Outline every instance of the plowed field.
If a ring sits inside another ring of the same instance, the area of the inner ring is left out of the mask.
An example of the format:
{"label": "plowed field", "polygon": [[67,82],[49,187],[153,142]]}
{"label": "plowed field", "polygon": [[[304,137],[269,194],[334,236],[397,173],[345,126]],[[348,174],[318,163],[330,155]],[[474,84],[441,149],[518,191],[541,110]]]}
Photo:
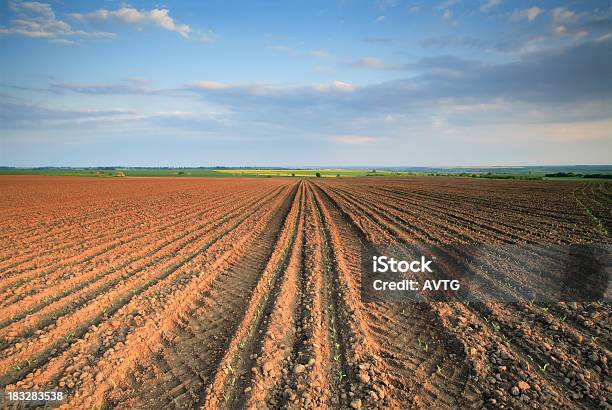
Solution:
{"label": "plowed field", "polygon": [[528,243],[612,243],[612,184],[604,183],[484,180],[456,178],[351,178],[281,179],[97,178],[0,176],[0,387],[7,390],[62,390],[68,394],[67,408],[344,408],[467,408],[528,406],[535,408],[610,408],[612,401],[609,364],[612,322],[610,305],[599,302],[519,303],[503,304],[494,302],[366,303],[360,298],[361,258],[365,244]]}

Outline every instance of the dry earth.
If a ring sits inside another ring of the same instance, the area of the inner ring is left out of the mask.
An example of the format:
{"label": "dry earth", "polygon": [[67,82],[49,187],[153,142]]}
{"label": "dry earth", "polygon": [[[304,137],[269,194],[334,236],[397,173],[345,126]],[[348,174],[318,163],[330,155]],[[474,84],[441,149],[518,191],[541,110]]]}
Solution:
{"label": "dry earth", "polygon": [[607,303],[471,303],[364,303],[360,297],[360,260],[365,244],[408,243],[610,243],[612,187],[609,183],[486,180],[455,178],[277,179],[97,178],[0,176],[0,387],[4,389],[60,389],[69,393],[67,408],[322,408],[467,408],[528,406],[535,408],[611,408],[610,370],[611,310]]}

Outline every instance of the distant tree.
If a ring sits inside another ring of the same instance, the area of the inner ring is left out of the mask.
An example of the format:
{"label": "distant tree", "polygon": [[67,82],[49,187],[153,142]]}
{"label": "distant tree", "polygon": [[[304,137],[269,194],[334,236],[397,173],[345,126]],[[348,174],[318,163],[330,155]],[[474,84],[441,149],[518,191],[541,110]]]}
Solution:
{"label": "distant tree", "polygon": [[336,177],[340,177],[340,174],[336,174]]}
{"label": "distant tree", "polygon": [[295,173],[291,173],[291,176],[294,177],[295,177]]}
{"label": "distant tree", "polygon": [[546,177],[582,177],[582,175],[580,174],[576,174],[572,172],[556,172],[558,173],[553,173],[545,174]]}
{"label": "distant tree", "polygon": [[315,174],[317,178],[320,178],[321,177],[321,173],[320,172],[316,172],[316,174]]}
{"label": "distant tree", "polygon": [[586,178],[593,178],[608,179],[612,179],[612,174],[587,174],[583,176]]}

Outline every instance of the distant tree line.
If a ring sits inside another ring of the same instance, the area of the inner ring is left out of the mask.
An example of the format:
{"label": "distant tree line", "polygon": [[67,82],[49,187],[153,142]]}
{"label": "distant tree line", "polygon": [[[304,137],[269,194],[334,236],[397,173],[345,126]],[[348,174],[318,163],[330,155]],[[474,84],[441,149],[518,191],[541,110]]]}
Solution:
{"label": "distant tree line", "polygon": [[612,179],[612,174],[582,174],[571,172],[556,172],[558,173],[553,173],[545,174],[545,177],[559,178],[563,177],[584,178],[607,179]]}

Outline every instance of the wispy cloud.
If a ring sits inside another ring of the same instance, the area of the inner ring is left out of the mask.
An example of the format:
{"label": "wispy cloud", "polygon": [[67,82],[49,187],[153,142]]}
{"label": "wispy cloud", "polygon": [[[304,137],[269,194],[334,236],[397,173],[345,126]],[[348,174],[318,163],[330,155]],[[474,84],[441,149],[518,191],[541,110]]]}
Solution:
{"label": "wispy cloud", "polygon": [[77,45],[79,44],[78,41],[71,40],[65,39],[53,39],[49,40],[49,43],[55,44],[72,45]]}
{"label": "wispy cloud", "polygon": [[331,83],[316,84],[311,87],[318,92],[332,92],[336,91],[345,92],[351,92],[355,90],[355,86],[349,83],[341,81],[335,81]]}
{"label": "wispy cloud", "polygon": [[408,9],[409,12],[414,14],[420,12],[422,7],[421,6],[419,3],[414,3],[409,6]]}
{"label": "wispy cloud", "polygon": [[480,11],[487,13],[491,11],[493,9],[498,6],[502,3],[502,0],[486,0],[480,7]]}
{"label": "wispy cloud", "polygon": [[228,84],[214,81],[204,80],[192,81],[185,86],[187,90],[203,92],[209,95],[220,95],[231,96],[279,98],[289,98],[306,94],[313,95],[323,93],[333,93],[337,92],[344,93],[350,92],[355,90],[355,86],[349,83],[341,81],[334,81],[330,83],[319,83],[308,86],[286,86],[266,84]]}
{"label": "wispy cloud", "polygon": [[365,145],[372,144],[378,141],[379,138],[369,136],[353,135],[341,135],[337,136],[334,136],[332,139],[336,142],[344,144],[355,145]]}
{"label": "wispy cloud", "polygon": [[492,46],[490,42],[482,39],[472,37],[444,35],[445,36],[430,36],[422,39],[418,42],[422,47],[429,48],[461,47],[476,49],[486,49]]}
{"label": "wispy cloud", "polygon": [[439,3],[436,7],[437,10],[441,13],[443,18],[448,20],[452,18],[453,14],[452,7],[458,3],[458,0],[443,0],[443,1]]}
{"label": "wispy cloud", "polygon": [[195,81],[187,85],[190,87],[202,90],[224,90],[233,87],[228,84],[223,83],[214,81],[204,80],[198,80],[200,81]]}
{"label": "wispy cloud", "polygon": [[[438,130],[430,120],[432,116],[444,122],[444,127],[453,125],[469,126],[475,123],[493,123],[501,121],[528,122],[574,122],[595,121],[609,117],[609,102],[612,97],[612,37],[608,36],[597,40],[587,40],[558,49],[533,52],[521,55],[514,61],[494,64],[447,55],[442,55],[409,61],[402,64],[412,75],[389,81],[358,85],[339,80],[298,86],[269,83],[234,83],[205,79],[190,82],[174,90],[156,88],[139,77],[118,83],[79,83],[52,81],[50,91],[91,95],[90,103],[99,100],[97,96],[134,94],[132,98],[147,101],[153,94],[158,98],[179,95],[184,98],[175,104],[169,99],[165,111],[148,114],[147,121],[161,121],[165,124],[198,127],[207,124],[197,112],[200,104],[231,116],[232,132],[244,132],[244,128],[266,130],[276,135],[290,131],[359,138],[345,138],[336,142],[359,144],[373,143],[372,135],[386,136],[385,127],[393,130],[395,125],[419,127],[418,118],[427,118],[426,125]],[[134,121],[145,118],[144,114],[113,110],[53,110],[32,106],[17,108],[5,100],[0,120],[7,125],[29,127],[28,118],[39,118],[56,121]],[[385,69],[387,63],[370,60],[369,67]]]}
{"label": "wispy cloud", "polygon": [[565,7],[558,7],[550,10],[550,15],[553,25],[550,35],[554,37],[566,37],[570,38],[574,41],[583,41],[591,36],[596,38],[607,33],[612,25],[612,8],[578,12]]}
{"label": "wispy cloud", "polygon": [[77,44],[76,37],[115,37],[115,33],[95,31],[74,30],[70,24],[57,18],[53,10],[49,4],[31,1],[23,2],[15,2],[11,1],[9,4],[9,10],[14,14],[9,27],[0,27],[0,35],[9,35],[26,37],[47,39],[51,42],[59,44]]}
{"label": "wispy cloud", "polygon": [[283,45],[272,45],[268,47],[270,48],[270,49],[280,53],[283,53],[292,56],[296,56],[301,55],[299,51],[291,47]]}
{"label": "wispy cloud", "polygon": [[383,12],[388,10],[397,6],[399,2],[398,0],[376,0],[375,5],[375,6],[379,11]]}
{"label": "wispy cloud", "polygon": [[143,79],[137,78],[130,78],[127,82],[115,83],[99,83],[101,84],[87,83],[55,82],[50,84],[52,89],[59,91],[68,91],[76,93],[100,95],[105,94],[150,94],[162,92],[162,90],[151,88],[147,84]]}
{"label": "wispy cloud", "polygon": [[[101,109],[90,108],[76,109],[70,109],[53,107],[16,100],[11,100],[0,99],[0,129],[28,129],[65,128],[76,129],[84,126],[91,127],[107,128],[111,125],[119,129],[127,127],[144,126],[184,128],[191,128],[219,122],[229,112],[219,109],[211,109],[195,111],[176,110],[172,111],[137,111],[123,108]],[[37,118],[36,124],[32,124],[31,118]]]}
{"label": "wispy cloud", "polygon": [[521,10],[518,9],[514,10],[510,17],[511,20],[514,21],[526,20],[530,22],[534,20],[542,13],[542,9],[536,6],[534,6],[529,8]]}
{"label": "wispy cloud", "polygon": [[[510,104],[531,104],[550,108],[550,115],[566,116],[567,112],[557,109],[562,104],[576,105],[592,101],[600,101],[597,107],[605,107],[612,95],[612,38],[606,38],[599,41],[587,41],[559,49],[534,52],[522,54],[518,60],[504,63],[491,64],[449,56],[429,57],[406,63],[405,67],[419,74],[410,77],[373,84],[359,86],[339,81],[324,84],[296,87],[292,86],[247,84],[224,84],[207,81],[188,84],[186,88],[201,95],[203,99],[233,107],[236,111],[266,108],[267,112],[288,112],[295,110],[302,113],[306,110],[310,115],[320,110],[323,116],[330,111],[350,115],[351,120],[374,115],[399,115],[437,105],[442,101],[453,100],[455,105],[481,107],[502,100]],[[595,114],[599,118],[606,115],[605,110],[593,109],[575,115]],[[373,67],[381,67],[380,63],[374,62]]]}
{"label": "wispy cloud", "polygon": [[37,124],[43,127],[47,124],[51,124],[89,121],[98,120],[108,120],[134,114],[134,112],[129,110],[119,108],[113,109],[70,109],[52,108],[31,103],[0,101],[0,118],[4,128],[27,127],[32,127],[32,118],[37,118]]}
{"label": "wispy cloud", "polygon": [[330,59],[335,58],[333,54],[325,50],[313,50],[303,51],[296,48],[280,44],[282,45],[272,45],[268,47],[272,50],[288,55],[292,57],[309,57],[321,59]]}
{"label": "wispy cloud", "polygon": [[394,64],[388,63],[379,58],[375,57],[366,57],[360,59],[354,60],[349,62],[349,65],[358,68],[380,69],[385,70],[401,70],[406,69],[406,65],[398,64]]}
{"label": "wispy cloud", "polygon": [[310,56],[316,58],[325,59],[329,59],[334,58],[333,54],[325,50],[311,50],[304,53],[308,56]]}
{"label": "wispy cloud", "polygon": [[151,25],[161,29],[176,33],[185,39],[195,37],[204,41],[211,41],[214,37],[213,31],[195,31],[190,25],[177,23],[171,16],[168,8],[154,8],[149,10],[143,9],[137,9],[131,6],[124,5],[115,10],[101,9],[87,13],[73,13],[69,14],[74,20],[82,22],[95,22],[116,21],[128,25],[139,27],[147,25]]}
{"label": "wispy cloud", "polygon": [[304,127],[308,129],[315,127],[323,127],[331,122],[336,123],[337,119],[332,113],[345,104],[350,107],[354,98],[353,94],[359,92],[359,88],[352,84],[342,81],[337,81],[298,86],[277,84],[253,83],[222,83],[214,81],[205,80],[191,82],[185,85],[185,90],[201,101],[214,106],[220,107],[233,113],[234,124],[239,124],[243,121],[249,121],[255,123],[266,123],[265,128],[293,127],[296,132]]}
{"label": "wispy cloud", "polygon": [[362,41],[366,43],[375,44],[390,45],[395,43],[396,41],[395,39],[387,37],[367,37],[362,39]]}
{"label": "wispy cloud", "polygon": [[576,13],[564,7],[559,7],[552,10],[551,13],[553,20],[554,23],[558,24],[567,22],[574,19],[576,17]]}
{"label": "wispy cloud", "polygon": [[606,42],[612,40],[612,32],[611,32],[597,38],[596,41],[599,42]]}
{"label": "wispy cloud", "polygon": [[[67,164],[77,158],[84,164],[131,161],[169,163],[271,165],[278,161],[299,164],[403,164],[408,152],[420,152],[424,161],[455,164],[459,161],[522,161],[605,160],[612,144],[610,137],[612,86],[612,10],[606,0],[567,3],[556,0],[530,0],[519,3],[503,0],[388,0],[324,2],[313,8],[302,2],[284,2],[263,15],[258,2],[241,2],[239,7],[194,7],[192,3],[67,2],[46,0],[6,0],[0,7],[0,41],[7,56],[26,56],[4,59],[0,84],[0,163]],[[223,41],[201,49],[196,42],[216,40],[217,36],[206,29],[213,23],[228,30]]]}

